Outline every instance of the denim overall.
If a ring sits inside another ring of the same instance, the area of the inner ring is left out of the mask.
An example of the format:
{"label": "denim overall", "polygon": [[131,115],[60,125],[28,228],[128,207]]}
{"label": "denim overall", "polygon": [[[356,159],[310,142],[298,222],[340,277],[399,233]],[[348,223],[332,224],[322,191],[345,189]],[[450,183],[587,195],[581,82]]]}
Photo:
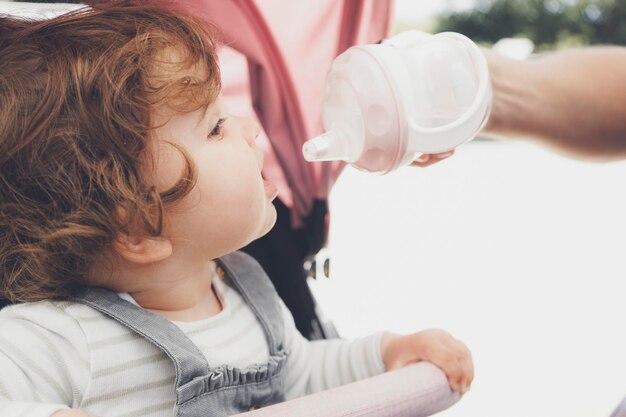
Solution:
{"label": "denim overall", "polygon": [[270,356],[267,362],[240,369],[226,365],[211,368],[205,357],[191,341],[177,326],[166,319],[141,308],[121,298],[110,290],[95,288],[89,290],[75,301],[86,304],[124,325],[139,335],[149,340],[167,355],[174,364],[176,376],[175,382],[176,396],[174,417],[215,417],[228,416],[284,401],[287,353],[284,348],[284,323],[278,296],[268,277],[259,265],[249,256],[239,251],[218,259],[218,264],[226,274],[226,282],[238,291],[261,323],[268,341]]}

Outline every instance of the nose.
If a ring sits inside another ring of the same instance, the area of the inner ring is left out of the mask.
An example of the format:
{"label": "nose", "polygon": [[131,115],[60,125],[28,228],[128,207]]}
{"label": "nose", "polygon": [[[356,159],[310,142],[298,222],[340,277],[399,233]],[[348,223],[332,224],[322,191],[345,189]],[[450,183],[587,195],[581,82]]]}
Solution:
{"label": "nose", "polygon": [[244,118],[240,118],[242,123],[243,136],[247,143],[251,146],[253,146],[256,140],[261,132],[261,128],[260,124],[256,121],[252,119]]}

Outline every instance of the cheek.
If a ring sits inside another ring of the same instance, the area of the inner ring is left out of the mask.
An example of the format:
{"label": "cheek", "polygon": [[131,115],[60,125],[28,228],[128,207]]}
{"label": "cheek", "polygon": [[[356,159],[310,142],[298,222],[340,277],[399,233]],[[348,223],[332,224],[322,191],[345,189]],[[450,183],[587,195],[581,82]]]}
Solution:
{"label": "cheek", "polygon": [[186,172],[186,163],[184,158],[180,151],[170,144],[165,143],[161,143],[154,157],[152,178],[158,192],[163,192],[170,189],[179,182]]}
{"label": "cheek", "polygon": [[190,210],[199,212],[193,217],[207,217],[202,222],[233,228],[240,224],[240,229],[245,230],[258,221],[258,217],[263,215],[266,208],[265,194],[262,181],[256,165],[246,164],[230,165],[229,169],[199,170],[197,185],[190,195],[188,206]]}
{"label": "cheek", "polygon": [[238,249],[268,231],[274,221],[271,217],[273,209],[268,202],[258,164],[253,153],[213,152],[209,154],[199,154],[193,155],[196,162],[197,178],[196,186],[177,206],[172,213],[171,232],[182,241],[192,242],[206,254],[211,253],[220,256],[231,251]]}

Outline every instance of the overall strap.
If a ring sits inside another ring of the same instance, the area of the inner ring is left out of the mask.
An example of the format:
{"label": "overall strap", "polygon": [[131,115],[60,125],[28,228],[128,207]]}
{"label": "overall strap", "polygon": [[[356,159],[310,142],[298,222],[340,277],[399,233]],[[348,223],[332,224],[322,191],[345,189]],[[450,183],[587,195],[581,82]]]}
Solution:
{"label": "overall strap", "polygon": [[282,350],[284,341],[284,323],[279,296],[269,278],[260,265],[250,256],[242,252],[234,252],[216,260],[219,266],[223,268],[229,281],[238,291],[260,321],[266,335],[269,347],[270,355],[274,356]]}
{"label": "overall strap", "polygon": [[191,341],[180,328],[168,320],[119,297],[116,293],[110,290],[101,288],[91,288],[75,300],[87,305],[121,323],[139,335],[144,337],[165,353],[174,363],[176,375],[176,387],[182,386],[195,379],[209,374],[209,366],[203,354]]}

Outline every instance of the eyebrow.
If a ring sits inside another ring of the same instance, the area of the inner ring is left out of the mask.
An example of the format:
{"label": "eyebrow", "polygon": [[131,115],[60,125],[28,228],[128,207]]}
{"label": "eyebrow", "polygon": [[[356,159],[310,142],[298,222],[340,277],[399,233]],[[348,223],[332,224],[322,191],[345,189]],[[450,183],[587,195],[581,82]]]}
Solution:
{"label": "eyebrow", "polygon": [[[204,108],[204,111],[202,116],[198,122],[196,126],[200,124],[207,116],[209,112],[209,110],[212,105],[217,103],[221,96],[221,92],[213,102],[208,103]],[[221,115],[222,112],[223,114],[226,109],[226,108],[223,101],[222,102],[221,100],[220,105],[217,109]],[[218,120],[227,117],[227,113],[226,115],[223,115],[219,116],[218,114]]]}
{"label": "eyebrow", "polygon": [[208,117],[209,111],[209,109],[212,103],[209,103],[204,107],[204,111],[202,112],[200,117],[196,125],[197,128],[202,122],[204,120]]}

